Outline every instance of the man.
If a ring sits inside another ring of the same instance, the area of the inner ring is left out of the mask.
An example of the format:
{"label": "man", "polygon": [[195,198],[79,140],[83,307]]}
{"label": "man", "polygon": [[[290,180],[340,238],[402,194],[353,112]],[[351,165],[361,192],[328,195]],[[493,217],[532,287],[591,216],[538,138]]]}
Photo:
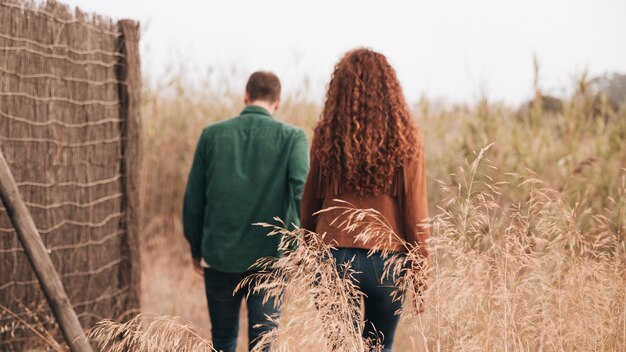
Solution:
{"label": "man", "polygon": [[284,220],[286,224],[299,223],[301,197],[309,166],[307,140],[301,129],[277,121],[271,116],[279,109],[281,85],[275,74],[268,72],[255,72],[250,77],[246,86],[244,102],[246,106],[239,116],[209,126],[204,129],[198,143],[189,177],[183,205],[183,218],[184,234],[190,244],[194,270],[204,277],[214,348],[226,352],[235,351],[238,331],[239,312],[241,301],[245,299],[248,311],[248,324],[249,350],[254,347],[257,337],[274,326],[266,317],[277,312],[271,301],[263,304],[263,293],[245,292],[232,293],[238,283],[247,276],[254,272],[251,267],[258,258],[269,256],[278,256],[278,236],[267,237],[267,229],[251,224],[261,222],[271,223],[276,215]]}

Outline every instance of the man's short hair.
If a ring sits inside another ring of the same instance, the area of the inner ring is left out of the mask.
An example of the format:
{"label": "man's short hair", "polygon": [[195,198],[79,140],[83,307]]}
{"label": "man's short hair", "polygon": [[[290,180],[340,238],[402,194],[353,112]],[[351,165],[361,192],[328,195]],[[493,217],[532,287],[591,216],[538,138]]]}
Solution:
{"label": "man's short hair", "polygon": [[249,79],[246,86],[246,90],[250,102],[258,100],[271,102],[271,103],[275,102],[280,98],[281,90],[281,86],[280,81],[274,73],[267,71],[257,71],[252,74]]}

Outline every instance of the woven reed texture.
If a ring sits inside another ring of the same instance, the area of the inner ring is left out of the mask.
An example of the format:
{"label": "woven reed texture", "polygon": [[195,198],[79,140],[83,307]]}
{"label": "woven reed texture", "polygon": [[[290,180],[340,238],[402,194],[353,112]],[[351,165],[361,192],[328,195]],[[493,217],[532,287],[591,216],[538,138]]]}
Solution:
{"label": "woven reed texture", "polygon": [[[139,28],[137,23],[127,20],[117,23],[103,17],[88,15],[77,10],[73,13],[64,5],[51,1],[45,3],[14,0],[0,0],[0,145],[13,174],[72,303],[85,328],[104,318],[120,319],[139,308],[139,227],[140,221],[139,176],[142,157],[141,124],[139,109],[141,80],[138,46]],[[19,350],[39,344],[26,324],[50,331],[59,331],[40,287],[4,208],[0,205],[0,350]]]}

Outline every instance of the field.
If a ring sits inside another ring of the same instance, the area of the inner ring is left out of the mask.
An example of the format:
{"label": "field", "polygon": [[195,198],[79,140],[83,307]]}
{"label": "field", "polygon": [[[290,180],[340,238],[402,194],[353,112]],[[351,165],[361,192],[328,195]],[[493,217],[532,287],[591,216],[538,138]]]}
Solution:
{"label": "field", "polygon": [[[626,351],[626,147],[626,111],[616,112],[597,106],[582,81],[574,95],[565,100],[562,114],[543,111],[539,104],[531,105],[526,115],[486,97],[466,106],[439,106],[424,98],[411,107],[425,142],[430,209],[434,222],[432,237],[432,275],[425,314],[403,317],[394,345],[396,351],[558,351]],[[204,125],[236,115],[243,106],[238,90],[214,86],[207,80],[197,85],[183,69],[175,72],[170,78],[147,85],[144,91],[145,162],[143,170],[142,199],[144,206],[142,303],[144,312],[179,317],[199,328],[203,337],[210,338],[210,328],[201,278],[192,272],[189,253],[180,224],[182,196],[195,144]],[[283,335],[279,337],[281,350],[324,350],[314,316],[304,304],[286,307]],[[303,98],[306,94],[297,93],[286,97],[277,118],[304,128],[309,138],[320,112],[320,105]],[[239,350],[245,350],[245,318],[241,321]],[[294,297],[305,288],[294,287]]]}

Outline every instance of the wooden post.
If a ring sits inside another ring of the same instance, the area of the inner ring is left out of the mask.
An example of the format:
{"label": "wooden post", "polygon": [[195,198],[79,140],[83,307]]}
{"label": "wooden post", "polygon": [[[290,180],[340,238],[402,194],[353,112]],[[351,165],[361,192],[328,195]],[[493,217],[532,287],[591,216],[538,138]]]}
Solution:
{"label": "wooden post", "polygon": [[49,304],[60,326],[65,339],[73,352],[92,352],[93,350],[86,337],[76,314],[66,294],[59,276],[54,267],[32,218],[25,204],[22,199],[8,164],[0,149],[0,196],[20,240],[31,263]]}
{"label": "wooden post", "polygon": [[117,79],[122,83],[118,85],[119,105],[119,116],[122,121],[122,158],[120,171],[123,176],[122,180],[124,197],[122,204],[122,209],[125,215],[123,219],[126,229],[125,233],[126,241],[122,241],[121,255],[130,259],[122,263],[119,280],[124,285],[128,285],[129,289],[125,309],[125,315],[138,311],[140,306],[140,278],[141,272],[139,243],[141,218],[140,187],[143,146],[141,112],[141,80],[139,42],[140,32],[138,23],[131,20],[119,20],[118,25],[120,35],[117,46],[121,56],[116,72]]}

